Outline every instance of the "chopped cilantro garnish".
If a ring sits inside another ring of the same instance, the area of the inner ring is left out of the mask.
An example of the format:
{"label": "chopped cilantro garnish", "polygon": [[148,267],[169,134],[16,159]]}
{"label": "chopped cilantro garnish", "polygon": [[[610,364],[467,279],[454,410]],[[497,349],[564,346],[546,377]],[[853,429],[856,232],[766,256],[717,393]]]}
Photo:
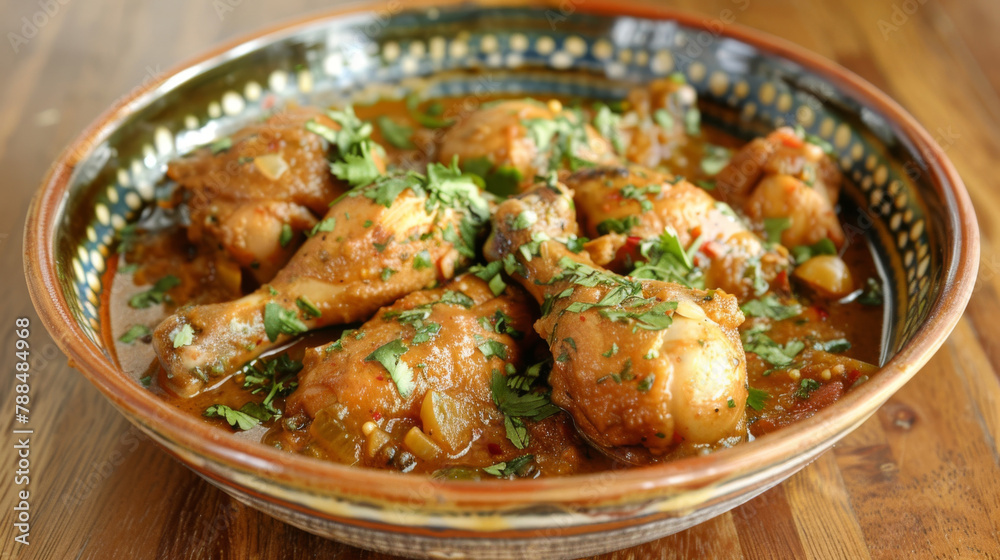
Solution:
{"label": "chopped cilantro garnish", "polygon": [[388,281],[392,275],[398,271],[390,268],[386,267],[381,270],[380,277],[382,281]]}
{"label": "chopped cilantro garnish", "polygon": [[360,145],[369,142],[372,129],[371,123],[362,122],[356,115],[352,107],[348,106],[342,111],[328,111],[327,115],[340,126],[340,130],[335,130],[314,120],[310,121],[305,124],[306,129],[322,137],[337,147],[341,155],[350,153]]}
{"label": "chopped cilantro garnish", "polygon": [[673,117],[666,109],[660,108],[655,111],[653,116],[656,124],[669,133],[674,127],[675,121]]}
{"label": "chopped cilantro garnish", "polygon": [[454,124],[454,120],[440,118],[441,111],[432,109],[433,105],[426,111],[420,111],[419,106],[420,100],[416,95],[412,94],[406,97],[406,106],[409,113],[420,125],[429,128],[443,128],[448,127]]}
{"label": "chopped cilantro garnish", "polygon": [[619,350],[619,348],[617,344],[613,342],[612,347],[608,350],[602,353],[602,356],[607,357],[609,357],[608,358],[617,354]]}
{"label": "chopped cilantro garnish", "polygon": [[445,304],[458,305],[467,308],[471,308],[476,302],[470,297],[462,292],[451,290],[446,290],[439,301]]}
{"label": "chopped cilantro garnish", "polygon": [[763,329],[752,329],[742,333],[744,349],[745,351],[754,353],[773,366],[784,367],[791,365],[795,356],[805,348],[805,344],[798,340],[790,340],[783,346],[778,344],[764,333]]}
{"label": "chopped cilantro garnish", "polygon": [[534,460],[534,455],[530,454],[526,454],[506,462],[502,462],[482,469],[485,473],[501,478],[508,478],[516,476],[522,476],[530,465]]}
{"label": "chopped cilantro garnish", "polygon": [[181,281],[176,276],[168,275],[160,279],[149,289],[145,291],[137,293],[129,299],[129,306],[138,309],[143,309],[148,308],[154,304],[158,304],[168,300],[167,291],[181,284]]}
{"label": "chopped cilantro garnish", "polygon": [[852,345],[849,341],[843,338],[839,338],[822,342],[816,342],[813,347],[817,350],[825,351],[831,353],[839,353],[844,352],[850,349]]}
{"label": "chopped cilantro garnish", "polygon": [[405,362],[401,360],[401,356],[409,349],[401,340],[394,340],[381,346],[365,358],[365,362],[376,361],[386,369],[397,388],[399,395],[404,399],[408,398],[414,389],[413,372]]}
{"label": "chopped cilantro garnish", "polygon": [[787,217],[780,217],[778,218],[765,218],[763,222],[766,240],[770,243],[776,244],[780,243],[783,232],[791,227],[791,218]]}
{"label": "chopped cilantro garnish", "polygon": [[646,262],[639,262],[630,275],[636,278],[651,279],[673,282],[691,288],[699,288],[703,286],[703,281],[701,271],[693,267],[692,254],[700,244],[698,240],[692,243],[690,251],[684,250],[675,231],[668,226],[658,238],[643,240],[640,244],[640,253],[644,258]]}
{"label": "chopped cilantro garnish", "polygon": [[511,225],[511,229],[515,231],[528,228],[537,221],[537,214],[531,210],[524,210],[514,219]]}
{"label": "chopped cilantro garnish", "polygon": [[628,234],[632,228],[638,225],[641,221],[639,217],[634,215],[630,215],[620,219],[611,218],[604,220],[597,225],[597,230],[602,236],[610,233],[615,233]]}
{"label": "chopped cilantro garnish", "polygon": [[641,188],[631,184],[627,184],[619,191],[623,199],[620,204],[624,204],[627,199],[636,200],[640,205],[642,212],[650,212],[653,208],[653,204],[648,198],[648,194],[658,194],[662,192],[662,185],[656,184],[649,185]]}
{"label": "chopped cilantro garnish", "polygon": [[474,266],[469,270],[482,280],[487,281],[492,293],[497,296],[504,292],[506,288],[506,284],[501,274],[503,265],[500,261],[496,261],[484,266],[480,265]]}
{"label": "chopped cilantro garnish", "polygon": [[729,163],[731,156],[731,152],[724,147],[706,144],[705,149],[705,154],[700,163],[701,170],[705,175],[713,176],[717,174]]}
{"label": "chopped cilantro garnish", "polygon": [[770,399],[770,395],[765,391],[749,387],[748,390],[748,394],[746,404],[758,412],[764,408],[766,400]]}
{"label": "chopped cilantro garnish", "polygon": [[387,116],[382,115],[376,118],[376,122],[382,135],[388,143],[397,148],[404,149],[412,149],[415,147],[413,143],[410,139],[413,133],[413,128],[396,122]]}
{"label": "chopped cilantro garnish", "polygon": [[499,409],[505,416],[505,426],[507,430],[507,436],[518,449],[524,449],[529,441],[528,433],[522,419],[529,418],[535,421],[539,421],[559,412],[559,408],[551,403],[547,394],[535,392],[522,393],[509,387],[505,376],[498,370],[494,370],[492,375],[491,384],[492,399]]}
{"label": "chopped cilantro garnish", "polygon": [[495,356],[502,360],[506,360],[508,356],[507,351],[507,347],[501,342],[492,339],[488,339],[476,334],[475,339],[477,343],[477,347],[484,356],[488,359]]}
{"label": "chopped cilantro garnish", "polygon": [[283,224],[279,238],[279,243],[282,248],[287,247],[292,240],[294,235],[294,233],[290,225],[286,223],[287,224]]}
{"label": "chopped cilantro garnish", "polygon": [[220,404],[216,404],[209,407],[203,412],[203,416],[210,418],[222,418],[231,426],[243,430],[249,430],[258,425],[261,421],[257,416],[261,413],[256,408],[246,406],[256,403],[248,403],[239,410],[235,410],[228,406]]}
{"label": "chopped cilantro garnish", "polygon": [[190,324],[185,324],[173,336],[172,343],[174,349],[190,345],[193,341],[194,331]]}
{"label": "chopped cilantro garnish", "polygon": [[596,106],[596,113],[593,119],[593,125],[603,137],[609,141],[616,152],[620,155],[624,154],[625,148],[620,129],[621,115],[615,114],[605,103],[598,103]]}
{"label": "chopped cilantro garnish", "polygon": [[311,302],[306,296],[302,296],[296,299],[296,304],[303,312],[306,316],[316,318],[321,317],[321,312],[316,305]]}
{"label": "chopped cilantro garnish", "polygon": [[294,391],[298,386],[296,378],[298,373],[303,368],[302,362],[291,359],[287,354],[282,354],[278,358],[270,360],[259,359],[249,362],[241,371],[244,376],[243,388],[249,390],[251,394],[267,393],[261,403],[273,416],[282,416],[282,411],[273,405],[273,399],[280,397],[286,397]]}
{"label": "chopped cilantro garnish", "polygon": [[684,119],[685,129],[688,135],[693,136],[699,135],[701,131],[701,114],[697,107],[692,107],[685,112]]}
{"label": "chopped cilantro garnish", "polygon": [[333,217],[329,217],[322,220],[315,225],[310,231],[308,235],[311,237],[321,232],[332,232],[336,225],[336,218]]}
{"label": "chopped cilantro garnish", "polygon": [[655,374],[650,374],[638,382],[637,387],[638,392],[648,392],[652,387],[655,380]]}
{"label": "chopped cilantro garnish", "polygon": [[216,155],[222,152],[229,150],[233,145],[231,137],[226,136],[218,139],[211,143],[208,146],[212,154]]}
{"label": "chopped cilantro garnish", "polygon": [[777,320],[782,320],[797,316],[802,312],[801,305],[793,301],[787,305],[782,304],[778,298],[773,294],[769,294],[759,299],[750,301],[742,305],[741,309],[746,315],[754,317],[765,317]]}
{"label": "chopped cilantro garnish", "polygon": [[821,387],[820,383],[813,379],[807,378],[803,378],[801,381],[799,390],[795,393],[798,398],[808,399],[811,393]]}
{"label": "chopped cilantro garnish", "polygon": [[292,336],[296,336],[307,331],[308,327],[299,319],[295,311],[283,308],[281,305],[273,302],[268,302],[265,307],[263,321],[266,335],[271,342],[276,341],[280,334],[286,334]]}
{"label": "chopped cilantro garnish", "polygon": [[432,266],[432,262],[430,253],[426,250],[423,250],[414,255],[413,262],[413,268],[416,270],[420,270],[429,268]]}
{"label": "chopped cilantro garnish", "polygon": [[131,344],[136,340],[150,335],[151,331],[147,326],[137,324],[130,327],[118,340],[126,344]]}
{"label": "chopped cilantro garnish", "polygon": [[873,306],[879,306],[883,304],[884,300],[881,283],[878,279],[869,277],[866,281],[866,285],[864,291],[857,299],[858,302],[864,305]]}
{"label": "chopped cilantro garnish", "polygon": [[357,153],[341,153],[341,160],[331,163],[330,168],[334,176],[345,181],[352,186],[357,186],[370,184],[379,177],[379,170],[371,154],[371,142],[362,142],[357,149]]}
{"label": "chopped cilantro garnish", "polygon": [[837,251],[836,247],[832,241],[828,238],[824,238],[814,244],[810,245],[802,245],[792,248],[791,252],[797,263],[802,263],[815,256],[822,255],[836,255]]}

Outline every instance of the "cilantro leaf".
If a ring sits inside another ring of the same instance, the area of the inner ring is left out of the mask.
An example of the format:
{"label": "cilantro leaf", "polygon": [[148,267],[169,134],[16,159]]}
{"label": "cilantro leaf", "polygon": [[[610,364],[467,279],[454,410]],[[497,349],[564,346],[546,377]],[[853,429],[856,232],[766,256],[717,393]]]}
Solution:
{"label": "cilantro leaf", "polygon": [[160,279],[148,290],[134,294],[129,300],[129,306],[136,309],[145,309],[150,307],[154,304],[158,304],[168,300],[167,291],[181,284],[180,279],[173,275],[167,275]]}
{"label": "cilantro leaf", "polygon": [[502,261],[495,261],[484,266],[478,264],[469,269],[472,273],[482,280],[487,281],[492,293],[497,296],[503,293],[506,288],[506,284],[501,274],[503,267]]}
{"label": "cilantro leaf", "polygon": [[429,110],[425,112],[419,109],[420,99],[414,94],[409,94],[406,99],[406,106],[409,113],[420,125],[429,128],[443,128],[448,127],[454,124],[454,120],[448,119],[442,119],[435,115],[430,114],[436,112],[440,115],[440,111],[433,111]]}
{"label": "cilantro leaf", "polygon": [[748,390],[748,394],[746,404],[758,412],[764,408],[766,400],[770,399],[770,395],[765,391],[749,387]]}
{"label": "cilantro leaf", "polygon": [[[259,424],[261,420],[243,409],[239,410],[235,410],[228,406],[220,404],[216,404],[208,407],[203,413],[203,416],[210,418],[222,418],[231,426],[245,431],[251,429]],[[255,409],[251,409],[252,412],[259,412]],[[248,408],[245,404],[243,408]]]}
{"label": "cilantro leaf", "polygon": [[798,398],[804,399],[808,399],[812,392],[820,388],[821,385],[815,380],[808,378],[803,378],[801,381],[799,390],[795,393]]}
{"label": "cilantro leaf", "polygon": [[280,304],[269,302],[265,307],[263,321],[266,335],[271,342],[276,341],[280,334],[286,334],[292,336],[296,336],[307,331],[308,327],[298,318],[295,311],[283,308]]}
{"label": "cilantro leaf", "polygon": [[118,340],[126,344],[132,344],[135,340],[143,338],[150,335],[152,331],[146,326],[137,324],[130,327]]}
{"label": "cilantro leaf", "polygon": [[526,454],[506,462],[502,462],[482,469],[485,473],[501,478],[508,478],[516,476],[522,476],[534,460],[534,455],[530,454]]}
{"label": "cilantro leaf", "polygon": [[413,380],[413,372],[405,362],[401,360],[401,356],[409,349],[401,340],[394,340],[379,347],[365,358],[365,362],[376,361],[386,369],[395,385],[401,398],[405,399],[409,397],[415,388],[415,384]]}
{"label": "cilantro leaf", "polygon": [[341,152],[341,159],[330,164],[332,174],[352,186],[367,185],[376,180],[380,175],[378,168],[371,154],[371,142],[362,142],[358,147],[357,152]]}
{"label": "cilantro leaf", "polygon": [[849,341],[844,338],[840,338],[838,339],[834,339],[823,342],[816,342],[813,347],[817,350],[825,351],[831,353],[841,353],[850,349],[852,345]]}
{"label": "cilantro leaf", "polygon": [[766,240],[770,243],[776,244],[780,243],[783,232],[791,227],[791,218],[787,217],[781,217],[777,218],[765,218],[763,222],[764,226]]}
{"label": "cilantro leaf", "polygon": [[750,301],[742,305],[740,308],[746,315],[753,317],[765,317],[777,320],[783,320],[800,315],[802,311],[801,305],[794,301],[787,305],[782,304],[778,298],[773,294],[769,294],[759,299]]}
{"label": "cilantro leaf", "polygon": [[317,318],[323,315],[316,305],[311,302],[306,296],[300,296],[296,301],[296,305],[301,309],[306,316],[310,317]]}
{"label": "cilantro leaf", "polygon": [[630,215],[620,219],[611,218],[601,221],[597,226],[598,234],[605,235],[612,233],[628,234],[632,228],[638,225],[641,221],[639,217],[634,215]]}
{"label": "cilantro leaf", "polygon": [[492,339],[488,339],[476,334],[475,339],[478,344],[477,347],[484,356],[488,359],[495,356],[503,360],[507,360],[507,346],[500,342]]}
{"label": "cilantro leaf", "polygon": [[794,258],[797,263],[802,263],[815,256],[822,255],[836,255],[837,251],[836,247],[832,241],[828,238],[824,238],[814,244],[810,245],[802,245],[792,248],[791,252]]}
{"label": "cilantro leaf", "polygon": [[868,278],[866,281],[866,286],[862,294],[858,297],[857,301],[863,305],[874,306],[879,306],[883,304],[884,300],[881,282],[875,278]]}
{"label": "cilantro leaf", "polygon": [[729,162],[731,157],[731,151],[723,147],[710,144],[705,144],[705,154],[700,162],[700,166],[703,173],[709,176],[717,175]]}
{"label": "cilantro leaf", "polygon": [[387,116],[382,115],[376,118],[376,123],[382,135],[388,143],[397,148],[404,149],[412,149],[416,147],[411,140],[413,132],[413,128],[396,122]]}
{"label": "cilantro leaf", "polygon": [[292,240],[294,235],[294,232],[289,224],[285,223],[282,226],[281,232],[279,238],[279,243],[282,248],[287,247]]}
{"label": "cilantro leaf", "polygon": [[172,342],[173,348],[179,348],[192,344],[193,340],[194,331],[190,324],[184,324],[179,331],[178,331],[173,335]]}
{"label": "cilantro leaf", "polygon": [[329,217],[320,221],[312,228],[308,234],[309,237],[315,236],[317,233],[324,232],[331,232],[335,229],[336,223],[336,217]]}

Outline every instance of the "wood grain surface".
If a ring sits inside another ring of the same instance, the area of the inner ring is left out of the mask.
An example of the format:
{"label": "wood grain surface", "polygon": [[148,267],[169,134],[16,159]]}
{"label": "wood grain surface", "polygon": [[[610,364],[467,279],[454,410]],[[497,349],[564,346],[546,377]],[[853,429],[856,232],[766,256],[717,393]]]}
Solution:
{"label": "wood grain surface", "polygon": [[[144,2],[121,0],[36,0],[0,3],[0,125],[0,363],[2,381],[1,558],[179,559],[183,558],[379,558],[305,533],[236,503],[165,454],[126,422],[81,375],[71,370],[34,315],[21,272],[21,235],[29,199],[58,151],[117,97],[215,43],[285,18],[330,6],[323,0],[187,0]],[[675,5],[714,18],[731,8],[738,22],[781,36],[836,61],[874,83],[912,112],[945,148],[970,188],[984,238],[980,278],[971,306],[946,344],[921,372],[864,425],[799,474],[740,508],[679,534],[602,558],[1000,558],[1000,333],[1000,256],[997,252],[1000,181],[994,167],[1000,157],[1000,4],[994,0],[681,0]],[[15,317],[32,318],[31,461],[31,545],[14,543],[14,450],[13,333]],[[45,20],[29,38],[22,28],[32,19]],[[10,32],[27,39],[13,48]]]}

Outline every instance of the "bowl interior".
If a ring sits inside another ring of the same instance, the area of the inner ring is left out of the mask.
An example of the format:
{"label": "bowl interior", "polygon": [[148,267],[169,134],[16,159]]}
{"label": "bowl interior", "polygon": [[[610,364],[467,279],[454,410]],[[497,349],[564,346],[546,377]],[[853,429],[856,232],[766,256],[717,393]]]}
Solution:
{"label": "bowl interior", "polygon": [[55,239],[58,273],[69,309],[90,341],[110,357],[100,334],[104,315],[100,307],[107,261],[113,251],[117,233],[155,198],[168,160],[227,134],[283,103],[338,105],[399,98],[408,94],[461,97],[469,112],[489,97],[501,94],[621,99],[630,87],[679,71],[716,110],[705,111],[705,119],[747,139],[782,124],[795,124],[830,143],[849,182],[842,200],[849,243],[870,243],[887,286],[882,364],[906,345],[926,318],[944,283],[942,202],[930,181],[928,163],[875,107],[864,106],[847,95],[835,80],[747,43],[678,21],[602,15],[556,9],[458,6],[407,11],[390,2],[384,10],[316,21],[256,39],[181,71],[131,102],[127,114],[78,146],[69,191]]}

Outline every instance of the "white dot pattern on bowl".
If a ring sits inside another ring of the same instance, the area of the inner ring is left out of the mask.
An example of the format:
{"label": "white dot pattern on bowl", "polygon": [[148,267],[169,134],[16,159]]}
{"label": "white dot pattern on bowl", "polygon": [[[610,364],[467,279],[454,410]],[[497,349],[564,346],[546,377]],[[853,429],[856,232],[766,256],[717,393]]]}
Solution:
{"label": "white dot pattern on bowl", "polygon": [[[99,328],[99,316],[91,300],[101,288],[98,275],[107,265],[103,256],[119,230],[155,197],[155,184],[162,175],[166,160],[192,143],[182,141],[182,134],[207,134],[219,127],[218,123],[238,122],[263,111],[265,102],[286,99],[308,101],[312,96],[335,93],[338,99],[376,99],[389,93],[398,98],[398,90],[369,83],[373,80],[389,83],[424,77],[438,70],[488,68],[512,70],[531,66],[558,70],[572,68],[601,72],[611,80],[644,80],[680,71],[698,90],[700,95],[720,103],[738,106],[741,119],[798,125],[832,145],[844,172],[859,186],[865,223],[855,226],[867,232],[873,221],[884,224],[891,234],[890,243],[898,248],[907,277],[922,278],[933,265],[922,207],[908,193],[914,189],[914,178],[893,167],[879,147],[821,103],[814,91],[795,91],[787,82],[760,74],[747,74],[722,63],[710,46],[697,58],[688,54],[695,38],[673,22],[658,22],[656,44],[637,43],[631,36],[607,36],[539,30],[508,32],[498,28],[483,32],[459,31],[434,18],[427,18],[441,29],[425,40],[409,40],[402,36],[380,43],[361,33],[361,46],[333,42],[317,47],[317,56],[304,60],[302,65],[266,69],[266,73],[231,84],[216,97],[172,122],[159,124],[143,143],[142,156],[115,170],[116,183],[105,188],[94,207],[94,218],[75,258],[69,260],[78,301],[81,325]],[[552,74],[536,81],[504,76],[501,90],[520,95],[551,93],[573,96],[606,96],[623,88],[614,84],[597,86],[574,74]],[[906,281],[900,303],[906,318],[895,341],[905,341],[920,325],[922,310],[928,307],[927,283]],[[425,95],[462,95],[484,86],[470,77],[451,81],[432,81]],[[95,331],[87,334],[96,341]]]}

